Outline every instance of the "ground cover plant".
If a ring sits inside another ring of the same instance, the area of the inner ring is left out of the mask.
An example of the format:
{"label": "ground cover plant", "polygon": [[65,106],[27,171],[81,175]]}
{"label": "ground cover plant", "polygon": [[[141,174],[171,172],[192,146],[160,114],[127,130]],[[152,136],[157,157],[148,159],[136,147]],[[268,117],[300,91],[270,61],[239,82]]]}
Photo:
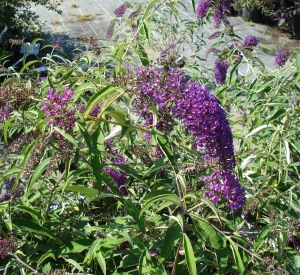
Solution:
{"label": "ground cover plant", "polygon": [[[78,52],[73,60],[68,60],[57,46],[45,46],[48,53],[42,60],[25,61],[19,73],[8,67],[8,72],[1,74],[0,99],[0,136],[5,145],[1,152],[0,165],[1,200],[0,205],[0,271],[5,274],[203,274],[300,274],[300,246],[299,223],[300,210],[299,185],[300,127],[299,100],[300,58],[298,50],[280,49],[274,59],[277,69],[267,69],[256,53],[263,47],[256,37],[250,36],[242,39],[233,33],[227,18],[232,1],[203,1],[190,3],[195,13],[195,20],[182,18],[178,8],[186,8],[180,1],[154,1],[142,4],[126,3],[116,9],[115,18],[108,29],[106,41],[91,40],[90,51]],[[215,55],[215,63],[211,70],[202,67],[201,46],[207,42],[201,36],[201,28],[211,17],[216,27],[220,27],[210,38],[215,42],[207,54]],[[187,44],[195,51],[195,58],[189,61],[181,55]],[[34,69],[35,62],[44,64],[49,71],[44,78]]]}

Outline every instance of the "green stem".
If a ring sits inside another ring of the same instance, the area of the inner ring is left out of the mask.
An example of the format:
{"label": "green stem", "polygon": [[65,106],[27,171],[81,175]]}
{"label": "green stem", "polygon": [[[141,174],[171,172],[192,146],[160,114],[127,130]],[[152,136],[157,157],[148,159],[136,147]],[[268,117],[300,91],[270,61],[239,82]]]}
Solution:
{"label": "green stem", "polygon": [[46,211],[44,217],[44,221],[45,223],[48,219],[48,215],[50,208],[53,196],[54,196],[55,191],[57,187],[61,181],[65,173],[65,171],[64,171],[59,179],[53,187],[53,189],[51,191],[50,197],[47,204]]}

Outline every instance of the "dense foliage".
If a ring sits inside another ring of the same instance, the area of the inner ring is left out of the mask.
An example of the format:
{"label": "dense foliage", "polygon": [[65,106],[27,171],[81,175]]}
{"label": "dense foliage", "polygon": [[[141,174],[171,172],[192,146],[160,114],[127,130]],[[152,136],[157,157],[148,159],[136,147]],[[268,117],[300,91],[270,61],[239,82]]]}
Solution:
{"label": "dense foliage", "polygon": [[[300,62],[299,52],[281,48],[273,62],[278,69],[270,70],[256,55],[261,46],[257,37],[249,36],[243,40],[228,30],[228,22],[224,13],[209,12],[219,27],[223,22],[227,27],[211,36],[216,42],[207,54],[215,54],[215,65],[210,69],[203,69],[199,45],[206,42],[198,35],[209,16],[206,5],[202,10],[191,0],[197,20],[182,19],[178,7],[185,8],[179,1],[154,1],[144,4],[125,3],[114,12],[117,18],[112,21],[107,33],[107,41],[101,41],[101,47],[94,43],[89,51],[75,55],[74,60],[68,60],[54,47],[48,47],[48,54],[40,61],[26,61],[25,55],[22,69],[18,72],[11,68],[1,75],[0,98],[0,139],[5,143],[0,159],[0,271],[7,274],[63,274],[68,272],[85,274],[300,274],[300,241],[299,228],[300,208],[299,171],[300,143],[298,139],[300,126],[299,96]],[[184,43],[188,43],[195,53],[195,60],[186,60],[182,55]],[[42,61],[48,71],[43,78],[33,66]],[[229,9],[232,1],[220,1]],[[160,50],[159,57],[153,54]]]}
{"label": "dense foliage", "polygon": [[38,15],[32,11],[31,6],[36,5],[40,5],[45,7],[50,10],[53,10],[59,12],[58,8],[59,4],[59,1],[47,0],[1,0],[0,11],[0,26],[8,25],[11,28],[16,28],[26,30],[33,29],[39,21]]}

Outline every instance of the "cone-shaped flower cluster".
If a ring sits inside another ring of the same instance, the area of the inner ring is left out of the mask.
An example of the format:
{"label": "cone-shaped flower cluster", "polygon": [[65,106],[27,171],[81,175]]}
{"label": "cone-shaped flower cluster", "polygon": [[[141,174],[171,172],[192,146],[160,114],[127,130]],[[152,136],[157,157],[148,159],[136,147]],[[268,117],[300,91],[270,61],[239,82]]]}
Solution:
{"label": "cone-shaped flower cluster", "polygon": [[246,37],[244,41],[243,47],[256,47],[259,43],[259,39],[257,37],[250,35]]}
{"label": "cone-shaped flower cluster", "polygon": [[228,66],[229,66],[227,61],[225,60],[221,60],[217,59],[215,63],[214,73],[215,75],[216,82],[219,84],[224,84],[226,79],[226,77]]}
{"label": "cone-shaped flower cluster", "polygon": [[219,28],[223,19],[226,19],[226,14],[230,13],[230,9],[232,0],[222,0],[218,1],[208,0],[200,0],[197,7],[197,14],[198,18],[203,19],[207,14],[209,9],[212,7],[214,8],[213,15],[214,23],[214,27]]}
{"label": "cone-shaped flower cluster", "polygon": [[206,15],[208,11],[211,6],[211,1],[209,0],[200,0],[197,7],[197,14],[198,18],[203,19]]}
{"label": "cone-shaped flower cluster", "polygon": [[177,120],[181,121],[186,127],[187,131],[192,134],[195,139],[196,146],[204,155],[204,159],[211,161],[213,160],[218,162],[219,169],[203,180],[209,183],[208,190],[203,193],[216,204],[223,199],[227,202],[227,206],[233,212],[242,207],[245,200],[245,194],[237,179],[232,174],[236,163],[234,154],[232,134],[224,111],[207,87],[201,85],[195,81],[188,81],[182,72],[171,68],[169,71],[165,72],[158,68],[149,67],[144,69],[139,69],[135,72],[136,78],[136,82],[132,85],[136,96],[134,103],[138,114],[146,120],[145,126],[153,126],[153,122],[151,110],[153,110],[155,104],[158,121],[156,127],[166,133],[170,132]]}
{"label": "cone-shaped flower cluster", "polygon": [[246,198],[245,197],[245,193],[244,189],[240,185],[238,179],[230,173],[226,171],[220,171],[216,170],[210,175],[206,177],[203,177],[203,181],[209,184],[208,185],[209,190],[202,191],[206,197],[212,201],[216,205],[221,202],[225,201],[227,207],[233,212],[235,212],[241,208],[245,202]]}
{"label": "cone-shaped flower cluster", "polygon": [[72,103],[73,89],[68,89],[66,88],[63,90],[61,95],[54,92],[53,88],[49,88],[46,98],[48,101],[42,103],[42,107],[45,112],[47,118],[51,118],[48,124],[49,126],[51,125],[56,126],[67,131],[72,129],[75,124],[76,120],[75,116],[74,116],[76,112],[76,108],[71,109],[69,105]]}
{"label": "cone-shaped flower cluster", "polygon": [[147,68],[145,69],[140,69],[135,72],[137,79],[136,87],[134,90],[136,94],[136,98],[135,103],[138,114],[142,116],[146,121],[147,126],[152,126],[151,111],[153,103],[159,108],[158,113],[158,122],[156,127],[166,133],[170,132],[174,124],[174,117],[182,122],[186,126],[188,131],[194,136],[196,144],[199,150],[205,154],[207,159],[217,158],[220,164],[224,169],[232,171],[235,166],[235,159],[233,149],[232,136],[228,121],[227,122],[225,111],[221,108],[216,99],[209,91],[207,87],[201,86],[197,81],[188,81],[185,77],[182,72],[172,69],[165,73],[159,68]]}
{"label": "cone-shaped flower cluster", "polygon": [[290,51],[289,50],[285,48],[281,48],[277,53],[276,55],[275,62],[275,66],[278,67],[283,67],[287,61],[290,55]]}

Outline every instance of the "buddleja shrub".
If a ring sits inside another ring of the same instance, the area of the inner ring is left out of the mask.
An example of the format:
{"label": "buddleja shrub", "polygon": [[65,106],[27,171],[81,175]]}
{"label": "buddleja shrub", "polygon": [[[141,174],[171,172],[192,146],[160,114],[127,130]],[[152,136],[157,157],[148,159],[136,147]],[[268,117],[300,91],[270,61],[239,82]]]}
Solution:
{"label": "buddleja shrub", "polygon": [[[127,40],[108,43],[97,64],[91,63],[90,52],[73,62],[54,55],[45,58],[48,74],[47,78],[41,79],[34,73],[17,78],[7,77],[0,87],[1,133],[6,145],[1,158],[1,256],[0,269],[7,274],[34,273],[129,274],[238,274],[272,272],[297,274],[298,262],[298,189],[297,185],[299,152],[297,140],[298,106],[291,103],[287,92],[291,89],[297,89],[299,67],[296,63],[277,72],[266,72],[263,66],[253,65],[257,40],[252,37],[224,48],[215,65],[215,82],[202,76],[195,80],[178,68],[178,61],[172,59],[148,66],[127,66],[136,62],[136,54],[144,65],[150,62],[146,54],[132,50],[151,42],[148,25],[158,8],[153,1],[138,13],[138,23],[146,32],[131,44]],[[232,134],[225,110],[220,103],[228,110],[238,108],[244,111],[243,131],[235,128]],[[248,64],[252,75],[241,76],[239,69]],[[242,141],[235,157],[233,137]],[[118,17],[128,6],[123,6],[115,12]],[[81,68],[83,63],[89,68],[85,73]],[[299,100],[295,93],[292,103]]]}

